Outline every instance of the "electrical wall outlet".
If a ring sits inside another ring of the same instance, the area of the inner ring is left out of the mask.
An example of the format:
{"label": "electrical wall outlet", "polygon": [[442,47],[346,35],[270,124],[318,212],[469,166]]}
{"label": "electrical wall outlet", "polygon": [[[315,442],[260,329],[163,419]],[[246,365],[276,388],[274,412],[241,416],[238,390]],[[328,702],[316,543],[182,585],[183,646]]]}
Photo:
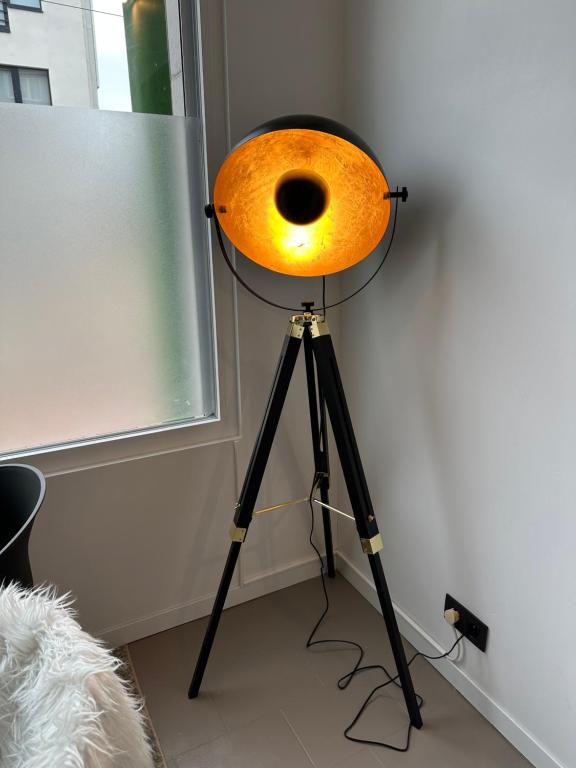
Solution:
{"label": "electrical wall outlet", "polygon": [[445,600],[444,611],[458,611],[458,620],[451,625],[458,631],[481,651],[485,652],[487,643],[488,631],[488,626],[479,619],[464,606],[447,593]]}

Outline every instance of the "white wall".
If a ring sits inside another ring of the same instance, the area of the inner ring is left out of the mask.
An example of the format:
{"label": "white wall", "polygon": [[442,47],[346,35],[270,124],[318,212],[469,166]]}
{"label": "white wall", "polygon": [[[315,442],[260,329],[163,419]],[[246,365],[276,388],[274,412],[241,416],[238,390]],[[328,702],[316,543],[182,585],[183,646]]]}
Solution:
{"label": "white wall", "polygon": [[[45,3],[41,13],[9,7],[10,33],[0,35],[0,64],[37,68],[49,70],[52,104],[60,106],[96,107],[96,96],[92,73],[89,68],[92,54],[92,38],[86,27],[90,16],[79,9]],[[67,5],[83,5],[76,0],[71,0]]]}
{"label": "white wall", "polygon": [[[209,612],[229,544],[228,528],[265,404],[288,322],[287,312],[266,308],[241,289],[237,292],[242,424],[240,438],[224,438],[213,444],[117,463],[51,475],[48,479],[46,500],[32,533],[31,554],[36,580],[53,582],[77,595],[81,618],[86,628],[114,642],[126,642]],[[266,0],[226,4],[230,93],[230,128],[233,141],[263,120],[285,112],[314,110],[337,118],[341,113],[342,43],[341,7],[328,0],[302,0],[271,10]],[[309,513],[305,506],[255,521],[244,546],[231,600],[236,602],[316,574],[317,564],[308,544]],[[307,494],[313,471],[302,364],[299,364],[260,497],[262,505]],[[293,279],[280,280],[242,260],[240,268],[264,293],[294,305],[310,295],[310,285]],[[216,12],[205,18],[207,85],[210,98],[223,90],[214,84],[222,67],[222,18]],[[231,332],[222,317],[233,296],[231,279],[227,275],[217,282],[221,334]],[[228,392],[221,404],[226,418],[235,409],[234,396]],[[221,359],[221,368],[233,368],[236,360],[229,350]],[[301,30],[303,13],[310,22],[305,35]],[[217,272],[223,269],[221,256],[215,251]],[[272,44],[270,29],[282,29]]]}
{"label": "white wall", "polygon": [[[346,118],[380,155],[391,182],[409,186],[409,201],[400,211],[398,238],[390,260],[372,287],[344,310],[342,320],[343,376],[385,545],[384,563],[396,605],[422,630],[446,648],[454,636],[442,617],[444,594],[449,591],[490,625],[490,639],[486,656],[468,646],[461,666],[482,708],[540,765],[576,766],[576,663],[574,658],[576,562],[576,386],[575,323],[576,85],[575,6],[570,0],[510,2],[461,0],[347,3]],[[346,522],[339,529],[340,547],[347,561],[366,574],[366,564]]]}

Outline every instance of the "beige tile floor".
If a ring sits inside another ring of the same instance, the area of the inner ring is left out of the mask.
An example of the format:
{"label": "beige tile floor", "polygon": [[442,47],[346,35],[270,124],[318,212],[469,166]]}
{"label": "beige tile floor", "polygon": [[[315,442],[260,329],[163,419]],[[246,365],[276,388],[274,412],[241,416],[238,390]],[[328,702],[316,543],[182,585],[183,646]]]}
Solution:
{"label": "beige tile floor", "polygon": [[[149,711],[170,768],[418,768],[529,768],[530,764],[421,657],[411,666],[415,687],[425,698],[423,730],[413,732],[411,747],[406,755],[345,740],[343,733],[368,691],[382,680],[382,673],[368,672],[356,678],[344,692],[337,689],[336,680],[354,664],[354,651],[337,646],[305,650],[305,640],[323,606],[319,580],[314,579],[225,611],[199,699],[188,701],[187,688],[206,624],[205,618],[131,644],[130,652]],[[365,663],[380,663],[393,668],[382,618],[343,578],[337,577],[329,586],[331,609],[319,637],[339,637],[360,641],[366,649]],[[400,692],[391,686],[381,692],[356,728],[354,735],[402,744],[405,737],[406,717]],[[406,653],[414,651],[406,642]]]}

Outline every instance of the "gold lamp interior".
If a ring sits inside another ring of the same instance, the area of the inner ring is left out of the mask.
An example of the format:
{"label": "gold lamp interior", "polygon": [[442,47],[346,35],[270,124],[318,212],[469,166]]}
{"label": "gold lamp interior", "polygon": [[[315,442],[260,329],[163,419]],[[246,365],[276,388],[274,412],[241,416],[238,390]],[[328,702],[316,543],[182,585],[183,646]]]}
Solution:
{"label": "gold lamp interior", "polygon": [[385,233],[390,217],[389,189],[385,176],[374,160],[355,144],[331,133],[305,128],[289,128],[263,133],[242,143],[227,156],[218,173],[214,191],[214,204],[219,223],[230,241],[246,256],[267,269],[294,276],[316,276],[332,274],[353,266],[373,251]]}

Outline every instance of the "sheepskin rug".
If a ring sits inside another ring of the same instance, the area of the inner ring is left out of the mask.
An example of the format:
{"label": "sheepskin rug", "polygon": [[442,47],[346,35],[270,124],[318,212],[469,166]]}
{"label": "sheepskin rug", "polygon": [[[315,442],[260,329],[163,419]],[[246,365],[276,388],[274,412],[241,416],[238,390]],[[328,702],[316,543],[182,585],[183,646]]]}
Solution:
{"label": "sheepskin rug", "polygon": [[115,672],[120,663],[103,645],[83,631],[74,618],[69,596],[57,598],[52,589],[44,588],[27,591],[11,584],[0,589],[0,768],[153,768],[151,753],[143,729],[143,721],[138,703]]}

